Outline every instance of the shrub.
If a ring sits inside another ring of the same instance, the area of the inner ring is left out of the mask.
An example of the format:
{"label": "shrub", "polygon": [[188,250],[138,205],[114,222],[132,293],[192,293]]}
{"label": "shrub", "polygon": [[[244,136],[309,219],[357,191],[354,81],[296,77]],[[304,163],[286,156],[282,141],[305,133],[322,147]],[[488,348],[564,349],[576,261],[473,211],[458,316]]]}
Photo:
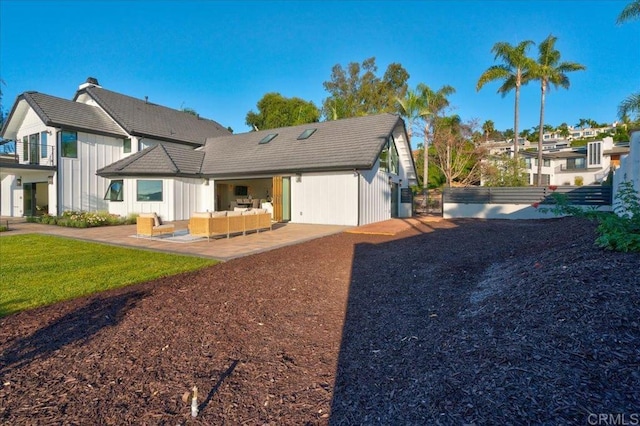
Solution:
{"label": "shrub", "polygon": [[66,211],[60,216],[55,216],[45,215],[38,217],[28,217],[27,221],[68,227],[83,228],[103,226],[127,224],[135,223],[135,216],[131,222],[131,214],[128,218],[123,218],[117,215],[110,214],[107,212],[93,212],[71,211]]}
{"label": "shrub", "polygon": [[581,176],[575,176],[574,181],[576,186],[583,186],[584,180],[585,179]]}
{"label": "shrub", "polygon": [[620,185],[614,205],[615,214],[608,215],[601,218],[598,228],[599,237],[596,240],[596,244],[603,248],[616,251],[629,252],[640,252],[640,197],[634,188],[632,181],[624,181]]}
{"label": "shrub", "polygon": [[569,215],[577,217],[582,217],[600,222],[596,230],[599,235],[596,239],[595,244],[600,247],[609,250],[627,252],[640,252],[640,197],[634,188],[632,181],[624,181],[620,185],[614,204],[614,213],[597,211],[596,208],[585,210],[569,204],[566,195],[557,193],[550,194],[555,202],[553,208],[540,208],[541,213],[550,212],[558,216],[564,216]]}

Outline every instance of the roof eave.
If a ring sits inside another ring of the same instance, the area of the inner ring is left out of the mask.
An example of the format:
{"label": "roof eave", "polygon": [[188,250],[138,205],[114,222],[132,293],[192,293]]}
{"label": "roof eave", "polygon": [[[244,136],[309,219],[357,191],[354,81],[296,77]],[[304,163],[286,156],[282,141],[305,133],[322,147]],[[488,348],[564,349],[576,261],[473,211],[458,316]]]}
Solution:
{"label": "roof eave", "polygon": [[314,167],[292,167],[284,169],[275,169],[225,173],[202,173],[202,177],[216,179],[236,178],[257,175],[281,175],[305,173],[339,172],[349,172],[372,169],[373,165],[371,164],[356,164],[354,165]]}

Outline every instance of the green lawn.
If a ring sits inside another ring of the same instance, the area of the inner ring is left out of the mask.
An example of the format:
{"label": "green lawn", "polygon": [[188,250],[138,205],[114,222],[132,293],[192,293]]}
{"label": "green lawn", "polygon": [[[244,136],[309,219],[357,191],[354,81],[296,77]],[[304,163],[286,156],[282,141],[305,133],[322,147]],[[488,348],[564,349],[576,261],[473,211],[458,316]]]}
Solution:
{"label": "green lawn", "polygon": [[183,272],[195,270],[217,263],[215,260],[132,249],[45,235],[27,235],[5,236],[0,238],[0,317],[24,310],[106,290],[121,287]]}

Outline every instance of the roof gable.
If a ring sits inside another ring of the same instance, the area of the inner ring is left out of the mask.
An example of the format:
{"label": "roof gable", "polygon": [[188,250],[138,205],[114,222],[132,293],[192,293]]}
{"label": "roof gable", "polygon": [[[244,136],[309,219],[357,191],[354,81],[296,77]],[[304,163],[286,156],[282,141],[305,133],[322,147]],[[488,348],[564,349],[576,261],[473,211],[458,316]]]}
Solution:
{"label": "roof gable", "polygon": [[191,176],[195,177],[199,176],[204,155],[203,151],[198,151],[191,148],[159,144],[129,156],[98,170],[97,174],[104,177],[145,175],[166,176]]}
{"label": "roof gable", "polygon": [[90,85],[79,90],[74,97],[75,102],[81,95],[86,94],[92,99],[123,128],[131,135],[146,137],[163,141],[183,143],[199,146],[204,144],[208,137],[223,136],[231,134],[229,131],[213,120],[206,119],[181,111],[162,106],[104,89],[97,86]]}
{"label": "roof gable", "polygon": [[24,102],[30,107],[47,126],[58,127],[73,130],[118,137],[125,137],[126,133],[104,111],[97,107],[60,98],[36,92],[25,92],[18,97],[3,129],[3,135],[12,131],[17,131],[17,124],[10,122],[14,119],[20,120],[28,110],[23,107]]}

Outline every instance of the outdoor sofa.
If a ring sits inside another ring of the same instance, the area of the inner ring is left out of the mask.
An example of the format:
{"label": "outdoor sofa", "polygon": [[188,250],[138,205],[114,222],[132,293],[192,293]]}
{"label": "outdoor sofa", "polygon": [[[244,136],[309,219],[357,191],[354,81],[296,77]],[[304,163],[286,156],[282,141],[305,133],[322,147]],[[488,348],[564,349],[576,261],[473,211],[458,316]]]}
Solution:
{"label": "outdoor sofa", "polygon": [[228,238],[233,234],[241,234],[246,235],[247,232],[254,231],[259,232],[264,229],[272,230],[271,214],[263,209],[238,209],[234,211],[204,212],[195,212],[190,217],[188,228],[191,235],[198,236],[206,236],[208,240],[212,237],[225,236]]}
{"label": "outdoor sofa", "polygon": [[136,220],[137,227],[136,236],[149,236],[151,237],[166,234],[175,234],[175,226],[172,224],[162,224],[159,216],[155,213],[140,213]]}

